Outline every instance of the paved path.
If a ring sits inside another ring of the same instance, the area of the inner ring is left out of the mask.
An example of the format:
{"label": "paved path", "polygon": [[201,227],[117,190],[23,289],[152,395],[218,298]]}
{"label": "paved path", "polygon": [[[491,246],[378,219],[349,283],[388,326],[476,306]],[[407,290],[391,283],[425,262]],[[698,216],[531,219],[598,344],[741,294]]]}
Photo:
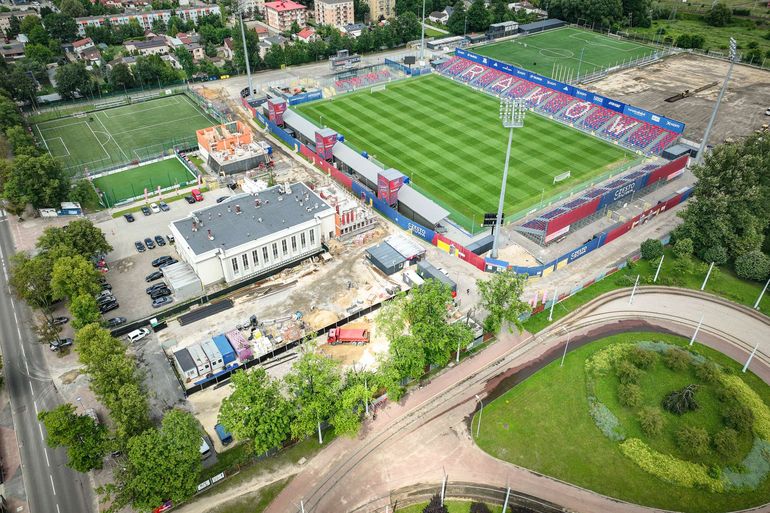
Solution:
{"label": "paved path", "polygon": [[417,483],[439,483],[445,471],[450,480],[503,486],[509,481],[515,490],[534,495],[579,512],[649,512],[653,509],[625,503],[546,477],[493,458],[477,448],[469,436],[468,421],[476,406],[475,396],[493,388],[500,373],[561,352],[566,339],[562,326],[575,337],[598,329],[653,326],[690,337],[703,311],[706,315],[697,342],[719,349],[739,361],[745,361],[751,347],[760,342],[760,349],[750,368],[765,380],[770,382],[770,366],[765,351],[770,351],[770,320],[747,308],[698,292],[652,287],[639,289],[632,305],[628,304],[630,291],[621,289],[597,299],[555,324],[549,331],[561,336],[543,335],[537,339],[527,334],[520,337],[505,335],[487,350],[436,378],[427,386],[411,394],[403,404],[388,406],[357,440],[339,439],[314,458],[271,505],[267,512],[294,512],[302,499],[306,512],[351,511],[363,504],[371,503],[361,511],[372,511],[386,504],[389,491]]}

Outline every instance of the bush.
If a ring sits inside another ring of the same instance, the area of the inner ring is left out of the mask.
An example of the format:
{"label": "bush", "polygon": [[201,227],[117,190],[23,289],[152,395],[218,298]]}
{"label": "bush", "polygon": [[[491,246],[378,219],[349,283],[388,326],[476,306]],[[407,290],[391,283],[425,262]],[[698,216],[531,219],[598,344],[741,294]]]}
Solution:
{"label": "bush", "polygon": [[695,397],[698,386],[693,384],[690,384],[682,389],[671,392],[665,397],[662,404],[665,409],[671,413],[678,415],[681,415],[690,411],[698,410],[699,406]]}
{"label": "bush", "polygon": [[676,433],[676,442],[678,447],[685,453],[691,456],[702,456],[708,453],[709,449],[709,436],[706,430],[700,427],[685,426]]}
{"label": "bush", "polygon": [[595,397],[589,397],[589,412],[595,424],[606,437],[614,441],[621,441],[625,439],[625,433],[616,416],[602,403],[597,401]]}
{"label": "bush", "polygon": [[704,251],[703,256],[704,261],[709,262],[713,262],[717,265],[721,265],[725,264],[728,260],[728,254],[726,249],[722,246],[714,246],[709,248]]}
{"label": "bush", "polygon": [[720,455],[727,459],[732,459],[736,457],[738,452],[738,432],[731,428],[724,428],[715,434],[714,441],[713,439],[715,448]]}
{"label": "bush", "polygon": [[638,414],[639,421],[643,432],[649,436],[657,436],[661,434],[664,426],[664,419],[660,410],[653,407],[645,407]]}
{"label": "bush", "polygon": [[470,506],[470,513],[491,513],[491,512],[488,506],[484,503],[476,502],[472,502]]}
{"label": "bush", "polygon": [[658,362],[658,355],[653,351],[638,347],[634,347],[629,353],[628,358],[630,362],[640,369],[648,369]]}
{"label": "bush", "polygon": [[629,361],[624,359],[620,361],[616,364],[616,373],[621,383],[624,384],[638,383],[641,377],[642,373],[640,370]]}
{"label": "bush", "polygon": [[654,260],[660,258],[663,254],[663,245],[659,240],[655,239],[646,239],[641,245],[641,255],[644,259],[649,261]]}
{"label": "bush", "polygon": [[723,419],[726,425],[740,433],[750,432],[752,428],[754,420],[754,416],[752,410],[748,407],[736,402],[728,405],[722,410]]}
{"label": "bush", "polygon": [[714,383],[718,381],[719,376],[720,372],[718,366],[714,363],[710,361],[706,361],[696,366],[695,371],[696,375],[699,379],[708,383]]}
{"label": "bush", "polygon": [[706,15],[705,18],[706,23],[713,26],[722,27],[728,25],[732,20],[732,10],[725,4],[720,2],[713,6]]}
{"label": "bush", "polygon": [[690,238],[684,238],[677,241],[673,247],[673,252],[676,258],[690,258],[693,254],[694,249],[693,242]]}
{"label": "bush", "polygon": [[687,368],[690,362],[691,358],[688,352],[678,348],[671,348],[666,350],[663,357],[664,364],[670,369],[674,371],[681,372]]}
{"label": "bush", "polygon": [[770,274],[770,257],[757,250],[742,255],[736,258],[735,263],[735,271],[738,276],[745,279],[759,281],[764,281]]}
{"label": "bush", "polygon": [[618,387],[618,398],[620,403],[625,406],[632,408],[638,407],[641,403],[642,397],[641,389],[638,384],[631,383],[627,384],[620,384]]}

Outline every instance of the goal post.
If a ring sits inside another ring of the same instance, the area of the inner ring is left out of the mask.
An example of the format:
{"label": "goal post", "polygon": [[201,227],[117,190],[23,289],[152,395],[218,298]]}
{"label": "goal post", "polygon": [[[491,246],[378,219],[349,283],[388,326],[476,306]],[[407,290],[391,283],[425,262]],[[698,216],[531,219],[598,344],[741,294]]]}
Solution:
{"label": "goal post", "polygon": [[553,184],[555,184],[568,179],[571,177],[571,171],[567,171],[565,172],[555,176],[553,179]]}
{"label": "goal post", "polygon": [[376,92],[381,92],[386,90],[386,84],[380,84],[371,87],[371,91],[370,91],[372,94]]}

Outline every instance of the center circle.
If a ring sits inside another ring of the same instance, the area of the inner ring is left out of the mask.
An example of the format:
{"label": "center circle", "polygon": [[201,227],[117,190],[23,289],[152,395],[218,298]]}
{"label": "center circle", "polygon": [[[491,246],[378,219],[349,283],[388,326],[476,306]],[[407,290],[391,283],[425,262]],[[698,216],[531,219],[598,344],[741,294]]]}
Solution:
{"label": "center circle", "polygon": [[553,48],[549,49],[547,48],[545,49],[540,49],[539,52],[542,55],[546,57],[571,58],[572,58],[576,55],[571,51],[566,49],[557,48]]}

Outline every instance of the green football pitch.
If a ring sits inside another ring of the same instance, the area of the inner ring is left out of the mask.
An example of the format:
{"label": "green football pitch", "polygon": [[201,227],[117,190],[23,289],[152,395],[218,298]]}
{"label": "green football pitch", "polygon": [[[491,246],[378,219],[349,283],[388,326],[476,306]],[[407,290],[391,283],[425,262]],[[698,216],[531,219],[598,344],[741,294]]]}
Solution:
{"label": "green football pitch", "polygon": [[149,101],[52,120],[35,125],[34,131],[51,155],[59,159],[66,168],[77,173],[87,171],[92,173],[110,167],[159,155],[168,150],[175,144],[194,143],[196,139],[195,130],[216,124],[186,96],[179,94]]}
{"label": "green football pitch", "polygon": [[562,28],[470,49],[475,53],[508,63],[554,79],[568,81],[579,75],[584,76],[589,73],[620,64],[626,61],[638,59],[656,52],[655,48],[585,30],[573,28]]}
{"label": "green football pitch", "polygon": [[[381,92],[364,91],[300,106],[298,110],[309,119],[335,129],[359,150],[364,150],[384,164],[398,169],[411,178],[413,185],[453,213],[455,221],[469,228],[479,225],[484,213],[496,211],[505,156],[508,132],[499,121],[499,103],[497,99],[437,75],[391,83]],[[528,113],[523,128],[515,129],[506,192],[505,210],[509,215],[534,205],[543,197],[547,199],[617,167],[631,154],[617,146],[533,113]],[[553,177],[571,171],[571,178],[554,185]]]}
{"label": "green football pitch", "polygon": [[175,157],[174,157],[103,176],[93,180],[94,186],[102,192],[109,206],[126,199],[144,195],[145,187],[151,195],[159,187],[164,188],[176,185],[182,185],[197,178]]}

